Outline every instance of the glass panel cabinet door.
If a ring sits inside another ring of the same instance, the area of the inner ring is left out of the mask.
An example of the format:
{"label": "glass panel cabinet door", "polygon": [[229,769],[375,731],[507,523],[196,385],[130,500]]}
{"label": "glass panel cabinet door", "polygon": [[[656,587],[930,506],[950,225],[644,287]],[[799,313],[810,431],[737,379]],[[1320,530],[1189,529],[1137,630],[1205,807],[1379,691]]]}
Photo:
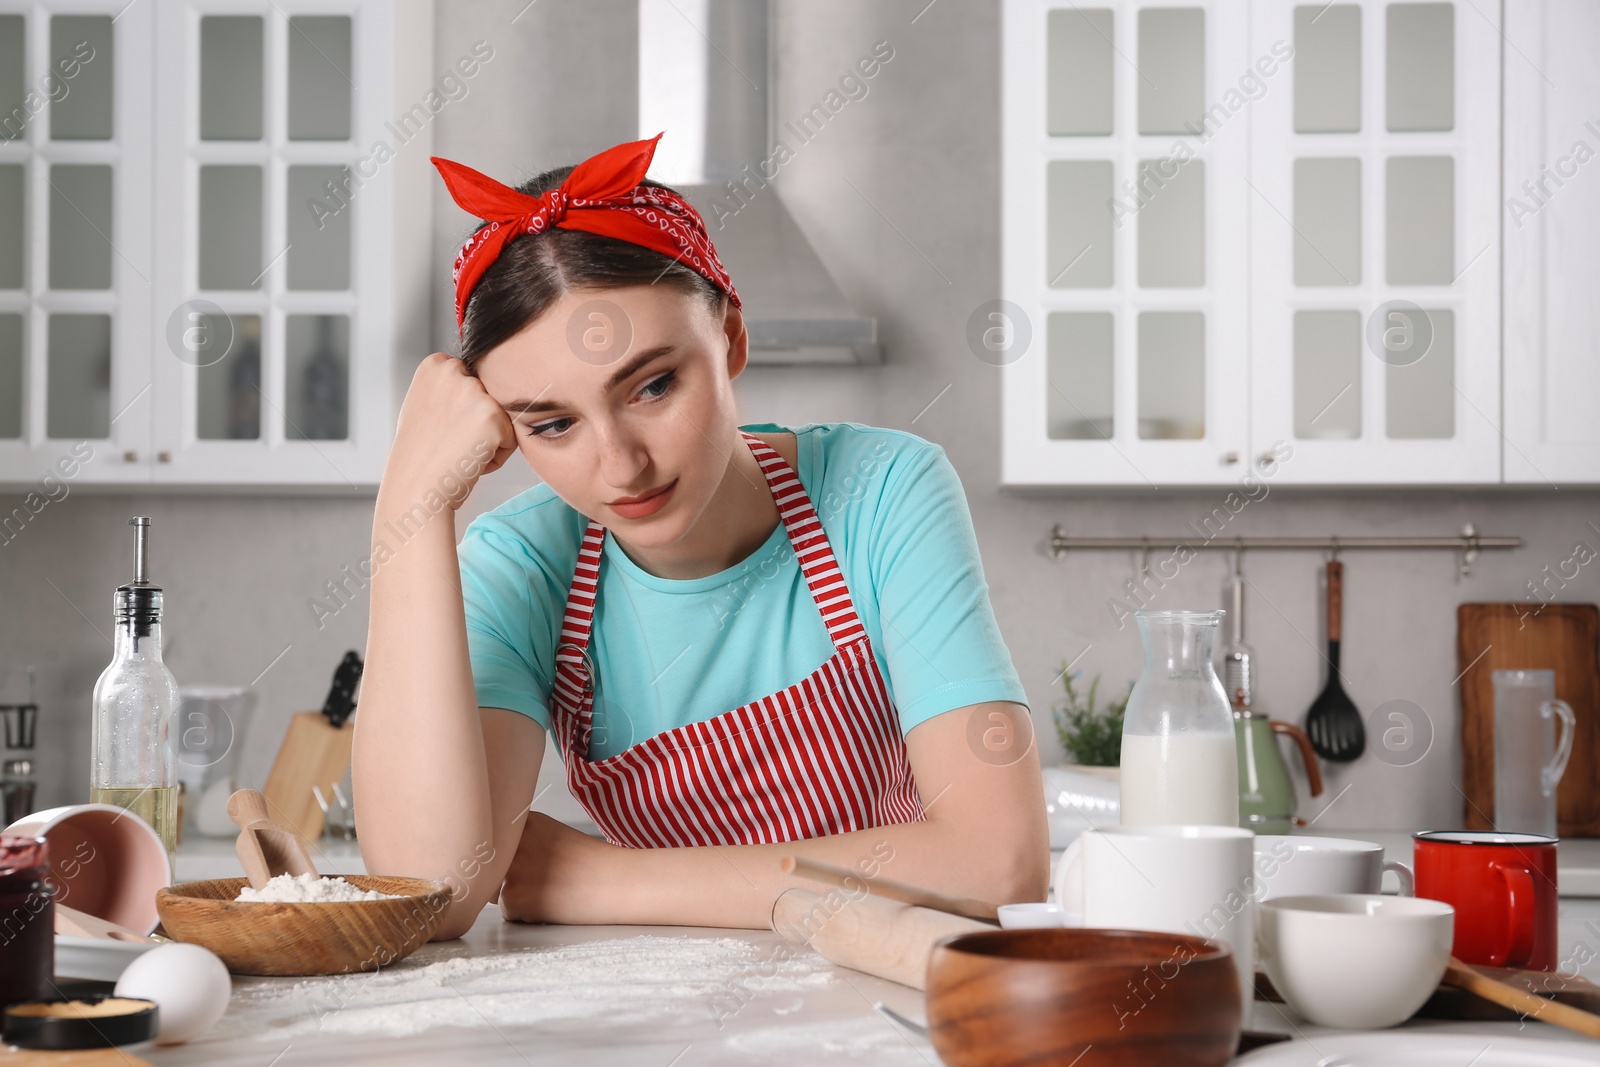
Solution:
{"label": "glass panel cabinet door", "polygon": [[1293,448],[1278,478],[1300,484],[1475,484],[1501,480],[1498,214],[1501,42],[1497,7],[1452,2],[1390,3],[1312,0],[1299,4],[1256,0],[1251,9],[1254,53],[1292,45],[1291,73],[1252,104],[1251,393],[1252,448],[1282,438]]}
{"label": "glass panel cabinet door", "polygon": [[171,183],[157,192],[158,239],[162,242],[155,305],[167,345],[157,352],[160,462],[157,481],[370,485],[378,480],[392,427],[389,317],[394,217],[392,156],[374,152],[378,142],[426,161],[426,147],[396,143],[384,120],[401,111],[394,96],[354,88],[394,84],[396,20],[428,6],[372,0],[317,0],[285,10],[268,0],[234,0],[223,10],[196,0],[158,0],[160,60],[157,75],[159,158],[181,162]]}
{"label": "glass panel cabinet door", "polygon": [[23,535],[43,478],[115,484],[150,480],[151,369],[149,355],[149,283],[154,271],[148,202],[151,180],[150,109],[139,91],[151,79],[153,9],[88,0],[82,3],[36,3],[0,13],[0,483],[22,491],[23,507],[0,518],[0,544]]}
{"label": "glass panel cabinet door", "polygon": [[1003,481],[1009,485],[1228,485],[1245,476],[1249,462],[1247,272],[1247,227],[1218,223],[1249,214],[1249,106],[1266,84],[1251,70],[1246,7],[1235,3],[1070,3],[1065,0],[1006,0],[1003,6],[1002,294],[1022,323],[1014,348],[997,361],[1003,378]]}

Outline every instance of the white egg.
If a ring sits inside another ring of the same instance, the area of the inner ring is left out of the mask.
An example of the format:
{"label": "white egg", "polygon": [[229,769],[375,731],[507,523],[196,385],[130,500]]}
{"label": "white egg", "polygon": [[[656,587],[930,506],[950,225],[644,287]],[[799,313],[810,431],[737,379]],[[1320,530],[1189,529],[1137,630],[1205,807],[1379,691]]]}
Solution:
{"label": "white egg", "polygon": [[231,994],[231,980],[227,968],[215,954],[201,946],[177,942],[162,945],[139,956],[123,971],[115,986],[115,995],[153,1000],[158,1004],[158,1044],[181,1043],[205,1032],[219,1020],[226,1010]]}

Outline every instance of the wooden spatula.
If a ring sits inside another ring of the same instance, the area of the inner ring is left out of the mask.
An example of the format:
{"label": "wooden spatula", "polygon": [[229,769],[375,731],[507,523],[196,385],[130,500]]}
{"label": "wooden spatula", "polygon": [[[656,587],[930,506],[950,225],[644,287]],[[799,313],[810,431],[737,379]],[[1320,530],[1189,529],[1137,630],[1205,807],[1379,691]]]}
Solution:
{"label": "wooden spatula", "polygon": [[1569,1005],[1552,1001],[1487,976],[1452,956],[1442,981],[1443,985],[1454,986],[1522,1014],[1595,1038],[1600,1038],[1600,1016]]}
{"label": "wooden spatula", "polygon": [[241,831],[236,844],[236,853],[252,886],[257,889],[263,888],[271,877],[286,873],[296,876],[303,874],[318,875],[306,849],[305,842],[293,831],[277,825],[269,818],[265,797],[262,792],[252,789],[239,789],[231,795],[228,804],[228,814]]}

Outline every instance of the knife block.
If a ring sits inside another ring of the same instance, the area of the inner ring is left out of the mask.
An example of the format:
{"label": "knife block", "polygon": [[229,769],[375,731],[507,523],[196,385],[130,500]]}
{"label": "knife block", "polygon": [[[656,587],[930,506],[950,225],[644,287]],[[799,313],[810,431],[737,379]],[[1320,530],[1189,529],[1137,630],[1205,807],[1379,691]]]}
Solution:
{"label": "knife block", "polygon": [[342,780],[351,762],[353,726],[349,720],[341,727],[333,727],[320,711],[304,711],[293,715],[287,732],[263,787],[271,819],[281,826],[293,829],[309,842],[319,838],[324,828],[325,813],[313,794],[312,786],[319,788],[325,798],[331,801],[333,784]]}

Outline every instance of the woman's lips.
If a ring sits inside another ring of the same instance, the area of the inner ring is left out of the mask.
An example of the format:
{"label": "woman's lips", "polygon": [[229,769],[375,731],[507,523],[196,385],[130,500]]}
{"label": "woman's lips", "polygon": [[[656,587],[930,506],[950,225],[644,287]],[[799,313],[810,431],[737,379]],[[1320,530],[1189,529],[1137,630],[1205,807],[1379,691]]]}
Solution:
{"label": "woman's lips", "polygon": [[612,510],[626,518],[633,519],[642,518],[652,514],[664,507],[676,486],[677,478],[663,487],[641,497],[610,502],[609,506]]}

